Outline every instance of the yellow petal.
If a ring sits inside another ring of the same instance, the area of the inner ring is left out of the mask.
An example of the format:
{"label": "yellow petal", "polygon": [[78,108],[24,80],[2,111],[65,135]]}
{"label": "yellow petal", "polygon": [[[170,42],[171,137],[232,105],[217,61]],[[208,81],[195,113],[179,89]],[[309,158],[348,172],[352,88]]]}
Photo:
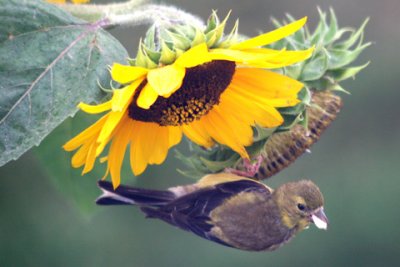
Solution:
{"label": "yellow petal", "polygon": [[121,169],[127,146],[130,140],[131,133],[132,133],[134,124],[132,120],[126,118],[121,126],[116,133],[115,137],[112,142],[110,148],[108,158],[108,165],[112,181],[114,188],[118,187],[120,183],[121,178],[120,177]]}
{"label": "yellow petal", "polygon": [[154,103],[157,99],[158,98],[158,94],[148,82],[141,91],[137,100],[137,106],[138,106],[144,109],[149,109]]}
{"label": "yellow petal", "polygon": [[265,98],[296,98],[299,91],[303,88],[303,84],[296,80],[290,78],[284,75],[279,74],[271,71],[254,68],[237,68],[231,83],[232,84],[244,90],[248,90],[253,92],[253,93]]}
{"label": "yellow petal", "polygon": [[164,126],[158,126],[155,131],[155,135],[156,137],[153,141],[148,143],[148,147],[152,147],[150,156],[149,157],[149,163],[152,164],[160,164],[165,161],[166,157],[168,153],[169,145],[169,131],[168,127]]}
{"label": "yellow petal", "polygon": [[169,148],[176,145],[176,144],[180,143],[180,142],[182,138],[182,131],[181,127],[174,126],[170,126],[168,127],[169,133]]}
{"label": "yellow petal", "polygon": [[273,99],[266,99],[264,102],[268,105],[272,107],[291,107],[296,105],[301,102],[300,100],[291,98],[277,98]]}
{"label": "yellow petal", "polygon": [[148,82],[157,93],[157,94],[161,96],[168,97],[178,89],[181,85],[186,72],[185,68],[178,66],[174,64],[163,67],[159,68],[150,70],[147,76]]}
{"label": "yellow petal", "polygon": [[136,66],[131,66],[123,65],[116,63],[114,63],[111,69],[111,73],[112,79],[122,84],[126,84],[146,75],[148,71],[148,69]]}
{"label": "yellow petal", "polygon": [[87,142],[81,146],[78,150],[73,156],[71,160],[71,164],[74,168],[78,168],[84,165],[85,163],[88,152],[92,144],[92,142],[95,142],[95,138],[92,138],[93,140]]}
{"label": "yellow petal", "polygon": [[304,60],[310,57],[315,49],[315,45],[310,48],[305,50],[287,51],[289,50],[276,50],[265,48],[259,48],[245,49],[240,51],[251,53],[260,54],[270,55],[269,61],[276,62],[283,62],[294,61],[293,57],[296,61]]}
{"label": "yellow petal", "polygon": [[[292,51],[285,51],[280,54],[280,55],[273,57],[272,57],[265,61],[261,60],[255,61],[251,61],[244,63],[244,65],[253,67],[262,68],[270,68],[268,69],[279,68],[291,65],[305,60],[309,58],[312,54],[314,50],[314,46],[306,50]],[[254,49],[251,51],[255,51],[258,49]]]}
{"label": "yellow petal", "polygon": [[228,133],[233,135],[239,144],[243,146],[248,146],[252,144],[253,140],[253,131],[250,125],[240,123],[235,116],[232,116],[234,112],[235,111],[229,110],[222,110],[219,105],[218,105],[214,107],[213,111],[219,119],[220,120],[224,121],[229,128],[232,129],[232,133]]}
{"label": "yellow petal", "polygon": [[226,49],[214,49],[210,51],[210,57],[214,60],[226,60],[240,63],[253,62],[263,62],[271,58],[277,57],[277,54],[273,53],[267,54],[269,53],[259,53],[243,51],[238,50]]}
{"label": "yellow petal", "polygon": [[137,176],[140,175],[146,168],[148,164],[147,160],[143,155],[145,151],[142,150],[141,141],[141,136],[142,136],[141,132],[145,126],[145,123],[137,121],[133,121],[134,123],[134,128],[131,134],[130,155],[130,163],[132,171],[136,177]]}
{"label": "yellow petal", "polygon": [[70,151],[74,150],[80,146],[85,143],[92,137],[98,134],[101,130],[108,117],[108,114],[106,114],[96,122],[79,134],[70,140],[65,144],[64,143],[63,147],[66,151]]}
{"label": "yellow petal", "polygon": [[229,48],[239,50],[253,48],[266,45],[272,43],[281,39],[295,32],[301,28],[307,22],[307,16],[301,19],[279,28],[270,32],[265,33],[255,37],[233,45]]}
{"label": "yellow petal", "polygon": [[99,145],[97,149],[97,155],[101,153],[101,151],[110,138],[110,137],[116,128],[123,117],[125,112],[110,112],[107,119],[102,128],[98,138],[97,141]]}
{"label": "yellow petal", "polygon": [[[218,143],[223,144],[229,146],[233,150],[240,154],[244,158],[249,158],[249,157],[243,145],[234,133],[237,129],[230,124],[227,120],[227,117],[223,118],[213,109],[205,116],[200,120],[202,124],[211,137],[217,141]],[[237,127],[241,127],[241,125],[237,125]],[[245,127],[249,127],[248,125]]]}
{"label": "yellow petal", "polygon": [[91,114],[97,114],[111,109],[111,101],[108,101],[98,105],[89,105],[82,102],[81,101],[78,105],[78,109],[79,108],[85,112]]}
{"label": "yellow petal", "polygon": [[84,169],[82,171],[82,175],[83,175],[89,172],[93,169],[95,162],[96,156],[96,152],[97,144],[94,140],[90,146],[89,151],[88,149],[87,157],[86,157]]}
{"label": "yellow petal", "polygon": [[283,119],[279,112],[274,108],[267,105],[263,105],[247,98],[237,93],[231,89],[232,85],[221,96],[220,108],[227,110],[234,110],[232,111],[240,110],[240,112],[233,112],[231,116],[236,116],[242,123],[246,123],[250,125],[255,125],[255,123],[261,126],[270,128],[275,127],[283,123]]}
{"label": "yellow petal", "polygon": [[267,105],[275,107],[285,107],[292,106],[300,102],[296,97],[294,94],[292,97],[276,97],[272,98],[268,97],[262,97],[260,92],[258,94],[256,90],[246,90],[247,88],[238,87],[233,84],[232,84],[230,88],[236,92],[236,93],[241,95],[246,98],[250,101],[253,101],[254,103],[258,103],[261,105]]}
{"label": "yellow petal", "polygon": [[174,63],[174,65],[181,66],[179,67],[189,68],[197,66],[203,64],[212,60],[209,55],[208,48],[205,42],[192,48],[185,52],[180,56],[178,58]]}
{"label": "yellow petal", "polygon": [[182,128],[183,131],[188,138],[195,143],[206,148],[211,148],[214,144],[210,136],[207,132],[202,125],[200,121],[197,120],[187,125],[183,125]]}
{"label": "yellow petal", "polygon": [[128,86],[124,87],[125,88],[115,90],[113,91],[112,104],[112,111],[122,111],[126,109],[128,105],[132,102],[132,97],[133,97],[136,90],[140,85],[145,77],[141,77],[141,78],[136,80]]}

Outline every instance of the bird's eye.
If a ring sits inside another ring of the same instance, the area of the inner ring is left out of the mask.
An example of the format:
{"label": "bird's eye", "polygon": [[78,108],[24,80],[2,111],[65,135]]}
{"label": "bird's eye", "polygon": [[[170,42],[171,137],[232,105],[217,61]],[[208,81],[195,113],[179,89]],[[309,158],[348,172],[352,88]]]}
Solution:
{"label": "bird's eye", "polygon": [[305,205],[304,205],[300,203],[298,204],[297,205],[298,209],[302,211],[305,210]]}

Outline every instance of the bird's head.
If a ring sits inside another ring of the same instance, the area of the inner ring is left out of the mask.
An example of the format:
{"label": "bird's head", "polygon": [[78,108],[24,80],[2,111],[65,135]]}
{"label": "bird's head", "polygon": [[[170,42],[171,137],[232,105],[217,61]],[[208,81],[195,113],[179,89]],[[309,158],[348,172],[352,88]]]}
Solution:
{"label": "bird's head", "polygon": [[289,228],[295,228],[299,230],[302,230],[308,227],[311,222],[315,224],[318,228],[327,230],[328,220],[324,212],[323,207],[324,201],[323,196],[318,187],[312,182],[308,180],[302,180],[300,181],[283,184],[275,192],[275,198],[282,217],[283,224]]}

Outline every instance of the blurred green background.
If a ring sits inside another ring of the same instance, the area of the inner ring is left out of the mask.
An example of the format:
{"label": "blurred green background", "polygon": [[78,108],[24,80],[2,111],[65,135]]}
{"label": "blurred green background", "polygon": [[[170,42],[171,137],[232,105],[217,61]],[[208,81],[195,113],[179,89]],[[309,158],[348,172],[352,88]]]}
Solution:
{"label": "blurred green background", "polygon": [[[287,11],[296,17],[309,16],[309,25],[314,25],[318,19],[317,6],[327,11],[332,6],[336,12],[340,25],[358,27],[367,16],[372,17],[366,29],[365,39],[374,43],[361,55],[358,64],[371,60],[371,64],[354,79],[343,83],[344,87],[351,91],[351,95],[343,95],[344,106],[337,119],[312,149],[312,153],[304,155],[294,164],[266,182],[273,187],[285,182],[307,177],[315,181],[320,187],[326,198],[325,209],[331,223],[328,231],[320,231],[313,227],[297,236],[293,241],[275,252],[259,253],[244,252],[214,244],[191,234],[174,228],[160,221],[146,220],[135,207],[96,207],[93,199],[99,194],[94,184],[103,172],[99,167],[93,175],[81,177],[79,170],[71,170],[68,162],[70,155],[61,150],[62,143],[85,126],[69,120],[38,148],[34,148],[19,159],[0,168],[0,266],[190,266],[194,267],[217,266],[400,266],[400,260],[400,175],[400,124],[398,102],[400,98],[398,63],[400,59],[398,48],[400,41],[400,1],[396,0],[344,0],[260,1],[221,0],[185,1],[172,0],[167,2],[206,19],[212,9],[218,9],[220,16],[232,9],[231,25],[235,17],[240,17],[240,32],[249,36],[272,28],[269,18],[273,16],[281,20]],[[166,165],[150,167],[142,177],[131,178],[127,171],[122,182],[148,187],[160,188],[193,182],[174,171],[181,166],[170,152]],[[146,27],[111,31],[124,43],[131,55],[135,55],[138,41]],[[86,199],[83,204],[77,204],[81,199]],[[88,120],[86,116],[80,115],[81,119]]]}

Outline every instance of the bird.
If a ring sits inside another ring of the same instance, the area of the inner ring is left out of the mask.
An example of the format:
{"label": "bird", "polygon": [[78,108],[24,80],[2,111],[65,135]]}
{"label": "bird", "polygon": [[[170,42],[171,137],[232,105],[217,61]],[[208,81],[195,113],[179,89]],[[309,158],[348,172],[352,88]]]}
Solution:
{"label": "bird", "polygon": [[207,174],[194,184],[172,187],[165,190],[154,190],[121,185],[115,189],[109,181],[99,181],[98,184],[103,193],[95,202],[99,205],[137,205],[147,217],[159,219],[169,224],[193,233],[208,240],[233,248],[249,251],[271,251],[280,247],[301,231],[307,228],[312,222],[318,228],[327,230],[328,220],[324,212],[324,198],[319,188],[311,180],[302,180],[283,184],[275,190],[256,180],[230,173]]}

